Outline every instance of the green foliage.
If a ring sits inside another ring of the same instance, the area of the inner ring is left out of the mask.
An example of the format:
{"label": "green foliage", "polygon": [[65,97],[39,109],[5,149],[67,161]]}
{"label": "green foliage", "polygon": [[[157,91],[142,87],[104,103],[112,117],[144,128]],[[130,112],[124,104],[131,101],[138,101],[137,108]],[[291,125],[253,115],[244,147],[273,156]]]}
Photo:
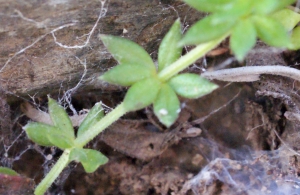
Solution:
{"label": "green foliage", "polygon": [[77,133],[77,137],[81,136],[82,134],[88,130],[99,121],[104,117],[104,111],[101,105],[101,103],[96,103],[93,107],[89,112],[87,116],[86,116],[80,125]]}
{"label": "green foliage", "polygon": [[11,176],[15,176],[20,175],[18,173],[13,170],[9,168],[0,166],[0,174],[11,175]]}
{"label": "green foliage", "polygon": [[233,4],[234,6],[235,1],[231,0],[184,0],[187,4],[196,9],[199,11],[210,12],[216,12],[225,11],[227,8],[232,6]]}
{"label": "green foliage", "polygon": [[74,132],[73,128],[72,123],[68,115],[64,109],[64,108],[59,105],[56,101],[51,98],[48,98],[48,107],[50,116],[54,126],[61,130],[61,132],[65,132],[64,133],[68,138],[73,139],[75,138]]}
{"label": "green foliage", "polygon": [[101,39],[108,50],[117,61],[121,64],[139,64],[150,71],[151,72],[155,72],[155,66],[150,56],[142,47],[135,43],[129,40],[119,37],[112,36],[108,35],[101,35]]}
{"label": "green foliage", "polygon": [[[117,84],[123,86],[130,86],[130,87],[124,99],[124,106],[127,111],[133,111],[141,109],[153,104],[155,114],[161,123],[168,127],[172,125],[178,117],[180,109],[180,103],[176,94],[178,94],[184,97],[192,98],[196,98],[208,93],[215,89],[216,86],[208,81],[197,76],[197,80],[193,78],[191,81],[196,81],[196,84],[189,83],[189,78],[183,76],[187,81],[181,81],[177,88],[171,83],[175,83],[180,77],[175,77],[174,81],[169,83],[157,77],[158,73],[170,66],[180,58],[183,46],[178,45],[182,38],[181,28],[179,20],[176,20],[162,41],[158,53],[158,71],[152,72],[155,68],[153,61],[150,63],[148,59],[149,55],[141,47],[130,41],[122,38],[111,36],[102,35],[101,37],[111,54],[121,63],[110,70],[99,78],[113,84]],[[207,35],[216,37],[225,32],[222,31],[215,31],[215,26],[211,26],[211,32],[206,33]],[[218,26],[224,26],[223,20],[216,25]],[[187,83],[190,85],[184,90],[182,86]],[[230,21],[230,25],[234,25],[234,22]],[[145,58],[148,63],[144,64]],[[228,29],[231,28],[227,26],[224,28]],[[187,91],[193,87],[192,91]],[[217,32],[217,36],[213,35]],[[211,22],[204,22],[204,24]]]}
{"label": "green foliage", "polygon": [[291,50],[292,49],[300,49],[300,26],[297,27],[293,30],[291,38],[292,42]]}
{"label": "green foliage", "polygon": [[182,46],[178,46],[178,42],[181,40],[182,36],[181,29],[181,25],[179,20],[176,20],[175,22],[169,31],[165,36],[162,41],[159,48],[158,57],[158,70],[160,71],[174,62],[181,56],[182,50]]}
{"label": "green foliage", "polygon": [[256,41],[256,31],[255,27],[252,22],[248,19],[243,20],[245,21],[240,22],[234,27],[230,40],[230,46],[237,59],[240,61],[242,61],[244,57],[253,46],[255,45]]}
{"label": "green foliage", "polygon": [[74,160],[81,163],[87,173],[91,173],[95,171],[99,166],[104,164],[108,162],[108,158],[98,151],[90,149],[85,149],[75,148],[71,151],[70,155],[69,160],[72,161]]}
{"label": "green foliage", "polygon": [[195,45],[207,42],[219,38],[225,34],[231,32],[232,38],[231,36],[230,47],[238,60],[241,61],[255,44],[256,36],[271,46],[291,48],[292,43],[288,31],[292,30],[296,24],[300,21],[300,15],[287,9],[282,9],[286,6],[296,1],[294,0],[262,0],[258,1],[248,0],[215,0],[211,1],[207,0],[185,0],[183,1],[200,11],[207,11],[212,13],[211,15],[195,23],[187,32],[181,41],[181,45]]}
{"label": "green foliage", "polygon": [[[257,37],[272,46],[294,49],[300,49],[300,26],[293,29],[300,20],[300,14],[284,8],[296,0],[182,0],[199,11],[210,12],[209,16],[197,22],[182,36],[179,19],[175,22],[162,41],[158,53],[158,67],[157,69],[150,56],[142,47],[131,41],[123,38],[107,35],[101,35],[101,39],[113,57],[120,63],[99,78],[110,83],[130,87],[126,95],[123,103],[105,117],[100,104],[95,105],[79,127],[76,140],[70,119],[64,109],[49,97],[49,112],[54,126],[38,123],[29,123],[24,128],[29,138],[38,144],[44,146],[55,146],[65,150],[60,161],[63,165],[53,166],[55,170],[46,177],[38,188],[38,194],[43,194],[55,179],[66,164],[73,160],[81,162],[86,172],[92,172],[109,160],[97,150],[83,149],[82,146],[92,139],[100,132],[128,111],[138,110],[153,104],[155,114],[161,123],[168,127],[172,125],[178,117],[180,110],[178,95],[187,98],[198,98],[209,93],[219,87],[198,75],[189,73],[177,74],[182,70],[197,60],[219,44],[224,37],[231,35],[230,47],[238,60],[242,61],[251,48],[255,45]],[[197,45],[196,48],[181,57],[182,49],[186,45]]]}
{"label": "green foliage", "polygon": [[176,93],[181,96],[187,98],[192,98],[190,99],[198,98],[209,93],[218,87],[216,84],[210,82],[206,79],[196,74],[186,73],[182,74],[180,74],[170,79],[169,83]]}
{"label": "green foliage", "polygon": [[148,106],[153,103],[156,98],[161,86],[161,82],[156,78],[149,78],[144,80],[143,80],[136,83],[132,85],[132,86],[128,91],[124,99],[124,105],[127,110],[130,111],[138,110]]}
{"label": "green foliage", "polygon": [[254,9],[257,14],[269,14],[279,10],[295,2],[297,0],[260,0],[253,3],[253,5]]}
{"label": "green foliage", "polygon": [[253,19],[256,29],[259,38],[261,39],[268,44],[272,46],[280,47],[284,47],[288,46],[290,40],[287,31],[286,31],[281,23],[270,17],[258,16],[254,16]]}
{"label": "green foliage", "polygon": [[162,123],[168,127],[169,127],[175,122],[178,117],[180,110],[180,103],[178,98],[176,94],[173,89],[169,86],[170,85],[166,83],[164,84],[163,84],[153,105],[155,115],[157,116],[161,123]]}
{"label": "green foliage", "polygon": [[290,31],[297,25],[300,20],[300,14],[297,13],[289,9],[283,9],[279,11],[273,14],[272,13],[272,18],[279,22],[284,26],[285,30]]}
{"label": "green foliage", "polygon": [[[26,132],[28,137],[34,142],[42,146],[55,146],[63,150],[65,149],[69,149],[71,155],[69,159],[70,161],[75,160],[82,163],[84,169],[88,172],[92,172],[96,170],[100,165],[105,164],[108,160],[104,155],[99,152],[95,150],[78,148],[75,143],[74,129],[73,129],[71,121],[69,117],[63,108],[53,99],[49,98],[48,105],[49,113],[53,122],[53,126],[42,123],[34,122],[28,124],[23,128]],[[101,119],[104,115],[103,110],[100,103],[98,103],[91,109],[87,116],[83,121],[80,126],[78,130],[78,138],[87,131]]]}
{"label": "green foliage", "polygon": [[110,83],[119,85],[124,86],[130,86],[135,83],[146,78],[148,78],[154,75],[155,75],[155,71],[154,74],[150,70],[139,64],[120,64],[105,73],[100,79],[102,79]]}
{"label": "green foliage", "polygon": [[220,37],[226,33],[233,27],[236,22],[235,20],[224,20],[221,14],[213,14],[197,22],[188,30],[183,38],[180,42],[180,45],[187,45],[185,44],[192,45],[190,44],[195,45],[210,41]]}
{"label": "green foliage", "polygon": [[62,149],[64,149],[72,147],[73,143],[73,138],[68,136],[65,132],[58,128],[57,127],[48,125],[43,123],[33,122],[28,124],[24,127],[23,128],[26,132],[28,137],[34,142],[42,146],[56,146]]}

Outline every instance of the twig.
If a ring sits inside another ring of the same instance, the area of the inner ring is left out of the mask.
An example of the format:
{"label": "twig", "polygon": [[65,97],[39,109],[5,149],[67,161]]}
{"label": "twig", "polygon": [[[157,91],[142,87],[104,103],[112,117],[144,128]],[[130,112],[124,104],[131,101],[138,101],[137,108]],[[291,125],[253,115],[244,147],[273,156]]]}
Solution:
{"label": "twig", "polygon": [[203,77],[212,80],[214,79],[223,81],[236,82],[250,82],[259,80],[259,76],[263,74],[267,74],[284,76],[287,77],[300,81],[300,71],[294,68],[278,65],[269,65],[265,66],[252,66],[228,69],[209,72],[206,72],[200,75]]}

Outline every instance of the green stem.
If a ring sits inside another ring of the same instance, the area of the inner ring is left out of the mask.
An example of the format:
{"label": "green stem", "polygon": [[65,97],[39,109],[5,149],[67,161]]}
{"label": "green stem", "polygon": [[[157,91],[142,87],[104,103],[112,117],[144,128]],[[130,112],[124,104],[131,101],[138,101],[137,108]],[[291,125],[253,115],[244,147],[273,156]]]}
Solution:
{"label": "green stem", "polygon": [[51,170],[36,188],[34,194],[37,195],[44,195],[44,194],[50,186],[52,184],[62,171],[67,165],[69,161],[70,150],[66,149],[55,165]]}
{"label": "green stem", "polygon": [[87,144],[87,143],[93,139],[101,132],[109,126],[114,122],[116,121],[127,112],[125,108],[124,107],[124,103],[121,103],[113,110],[106,115],[98,122],[94,125],[88,130],[78,137],[75,141],[75,143],[76,147],[80,147],[80,148]]}
{"label": "green stem", "polygon": [[162,70],[158,75],[159,79],[162,81],[166,81],[178,73],[186,68],[190,65],[197,61],[198,59],[202,57],[208,52],[217,46],[222,41],[227,37],[229,33],[220,38],[209,42],[207,43],[201,44],[197,46],[189,52],[176,61],[172,64]]}
{"label": "green stem", "polygon": [[[219,39],[203,44],[197,46],[192,50],[188,53],[172,64],[161,71],[158,75],[161,81],[165,81],[169,79],[173,76],[187,67],[203,56],[208,52],[217,46],[217,45],[229,35],[225,35]],[[124,103],[122,103],[119,105],[88,130],[81,135],[75,139],[75,147],[81,148],[87,144],[87,143],[93,139],[101,132],[109,126],[116,121],[127,112],[124,106]],[[69,156],[70,150],[66,149],[63,154],[52,169],[37,187],[35,191],[35,195],[43,195],[46,191],[67,165],[69,161]]]}

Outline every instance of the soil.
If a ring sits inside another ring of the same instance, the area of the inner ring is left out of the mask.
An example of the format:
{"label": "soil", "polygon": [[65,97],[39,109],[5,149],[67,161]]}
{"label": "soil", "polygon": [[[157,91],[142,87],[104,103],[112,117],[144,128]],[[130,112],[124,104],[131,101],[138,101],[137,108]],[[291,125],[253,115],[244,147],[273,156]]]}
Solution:
{"label": "soil", "polygon": [[[160,125],[154,116],[151,107],[126,115],[107,129],[90,143],[87,147],[99,150],[109,158],[109,162],[90,174],[85,173],[81,165],[74,162],[69,165],[50,188],[47,194],[106,195],[122,194],[127,195],[182,195],[186,194],[227,195],[278,194],[283,195],[300,194],[299,129],[300,100],[299,95],[300,83],[288,78],[276,76],[262,75],[260,81],[248,83],[228,83],[215,81],[220,87],[211,94],[195,100],[181,99],[182,111],[176,123],[169,128]],[[0,157],[0,166],[9,166],[21,175],[12,177],[0,175],[0,194],[14,195],[19,194],[32,194],[35,186],[51,168],[62,152],[56,148],[41,147],[31,142],[21,128],[31,120],[22,113],[21,108],[24,103],[31,103],[36,109],[47,110],[46,94],[68,105],[66,99],[72,100],[72,104],[77,111],[90,108],[97,102],[102,101],[107,107],[107,112],[123,99],[126,89],[97,82],[96,77],[115,63],[103,48],[96,36],[100,30],[90,39],[90,48],[71,49],[58,47],[53,41],[53,37],[48,35],[26,52],[15,55],[22,48],[51,30],[76,19],[81,21],[79,26],[73,27],[71,35],[68,31],[60,31],[57,36],[66,44],[74,43],[70,39],[85,33],[94,25],[100,4],[95,1],[84,4],[80,1],[64,7],[57,1],[38,2],[28,1],[28,5],[18,4],[13,1],[0,6],[0,17],[6,17],[7,21],[0,20],[0,25],[7,28],[1,31],[4,42],[0,52],[1,65],[7,63],[7,56],[14,56],[0,74],[0,128],[1,132]],[[186,18],[185,25],[191,23],[201,16],[178,1],[146,1],[142,4],[137,1],[124,1],[110,0],[106,15],[100,23],[102,33],[121,35],[136,41],[147,49],[150,53],[156,50],[160,39],[178,15]],[[259,42],[242,65],[233,61],[227,68],[239,66],[258,66],[274,64],[288,65],[297,68],[299,52],[291,52],[275,50]],[[228,39],[206,58],[200,60],[186,71],[200,73],[203,68],[210,70],[221,68],[219,64],[232,57],[228,51]],[[87,75],[79,88],[72,88],[79,82],[82,75],[82,61],[87,60]],[[33,18],[48,27],[37,27],[35,23],[25,25],[20,13],[27,18]],[[11,38],[14,24],[18,38]],[[72,109],[68,108],[68,114],[73,115]],[[156,52],[151,54],[155,60]],[[124,29],[131,33],[126,35]],[[75,90],[67,93],[70,88]],[[55,6],[49,4],[56,2]]]}

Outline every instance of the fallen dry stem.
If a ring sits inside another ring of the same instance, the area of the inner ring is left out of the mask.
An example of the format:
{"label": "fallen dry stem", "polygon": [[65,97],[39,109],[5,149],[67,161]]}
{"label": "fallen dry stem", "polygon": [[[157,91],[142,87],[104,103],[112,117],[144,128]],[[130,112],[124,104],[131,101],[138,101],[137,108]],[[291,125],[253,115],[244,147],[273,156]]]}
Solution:
{"label": "fallen dry stem", "polygon": [[267,74],[283,76],[287,77],[300,81],[300,72],[298,69],[292,68],[286,66],[278,65],[269,65],[265,66],[252,66],[236,68],[227,69],[208,72],[201,74],[202,77],[212,80],[214,79],[223,81],[236,82],[250,82],[259,80],[259,76],[263,74]]}

